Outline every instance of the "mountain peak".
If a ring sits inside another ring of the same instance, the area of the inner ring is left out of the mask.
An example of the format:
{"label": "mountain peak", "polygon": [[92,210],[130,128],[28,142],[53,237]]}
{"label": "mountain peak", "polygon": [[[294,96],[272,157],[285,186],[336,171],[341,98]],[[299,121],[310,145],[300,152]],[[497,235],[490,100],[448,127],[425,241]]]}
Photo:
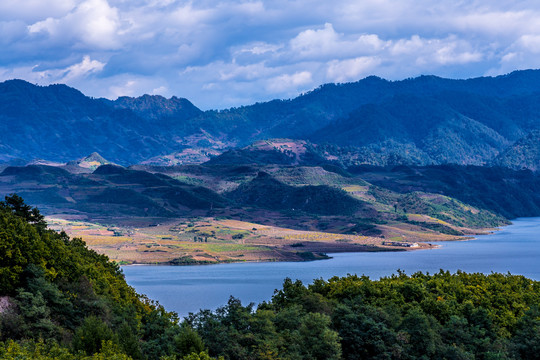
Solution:
{"label": "mountain peak", "polygon": [[102,164],[111,163],[105,159],[97,152],[94,152],[82,159],[80,160],[85,161],[97,161],[101,163]]}
{"label": "mountain peak", "polygon": [[115,101],[113,103],[116,108],[129,109],[142,116],[155,119],[166,117],[171,117],[183,119],[191,118],[202,114],[202,111],[185,98],[179,98],[175,96],[168,99],[160,95],[151,95],[145,94],[139,97],[120,97]]}
{"label": "mountain peak", "polygon": [[97,152],[94,152],[89,155],[80,159],[68,162],[67,166],[75,166],[80,168],[87,169],[92,171],[103,165],[111,164],[115,165],[109,161],[104,158]]}

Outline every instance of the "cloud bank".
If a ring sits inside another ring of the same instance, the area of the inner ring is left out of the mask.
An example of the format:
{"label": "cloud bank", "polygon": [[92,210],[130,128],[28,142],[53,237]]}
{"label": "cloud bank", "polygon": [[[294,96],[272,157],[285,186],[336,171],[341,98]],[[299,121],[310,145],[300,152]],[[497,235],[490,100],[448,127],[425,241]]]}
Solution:
{"label": "cloud bank", "polygon": [[145,93],[187,97],[203,109],[235,106],[277,98],[289,98],[328,82],[348,82],[375,75],[394,80],[426,74],[457,78],[504,74],[517,69],[540,68],[540,5],[534,1],[497,1],[479,0],[467,2],[420,0],[336,0],[331,2],[310,0],[263,0],[259,1],[223,0],[178,1],[172,0],[27,0],[24,7],[16,0],[5,0],[0,3],[0,79],[21,78],[37,84],[66,83],[91,96],[113,98],[124,95],[137,96]]}

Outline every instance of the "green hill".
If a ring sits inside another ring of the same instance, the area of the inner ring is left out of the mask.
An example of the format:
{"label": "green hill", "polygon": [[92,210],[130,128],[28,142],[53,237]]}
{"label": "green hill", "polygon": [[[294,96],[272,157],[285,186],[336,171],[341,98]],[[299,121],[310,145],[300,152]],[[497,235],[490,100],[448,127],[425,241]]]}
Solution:
{"label": "green hill", "polygon": [[475,274],[440,272],[433,275],[418,273],[408,276],[402,272],[376,281],[354,275],[326,280],[318,279],[306,287],[299,281],[285,280],[282,288],[276,290],[272,298],[255,308],[253,304],[244,306],[234,297],[215,311],[204,310],[189,315],[181,325],[174,314],[166,312],[160,305],[136,293],[126,282],[118,265],[91,250],[80,239],[69,239],[65,234],[48,230],[40,212],[24,203],[20,197],[13,195],[0,202],[0,359],[80,360],[179,359],[188,360],[237,359],[411,359],[501,359],[524,360],[536,358],[540,335],[540,283],[520,276],[497,274]]}
{"label": "green hill", "polygon": [[24,167],[7,167],[0,175],[0,189],[4,194],[17,192],[30,201],[44,208],[46,212],[57,212],[82,214],[92,217],[105,217],[112,218],[125,216],[154,217],[175,217],[187,214],[194,210],[209,210],[215,208],[223,208],[229,204],[229,200],[209,189],[196,185],[187,184],[162,174],[136,170],[127,169],[117,165],[107,164],[99,167],[91,173],[71,173],[60,167],[40,165],[31,165]]}
{"label": "green hill", "polygon": [[54,359],[89,359],[93,354],[95,359],[157,359],[165,355],[186,355],[187,350],[178,345],[178,340],[188,331],[177,324],[175,315],[167,312],[158,304],[136,293],[134,289],[128,286],[118,265],[109,261],[107,257],[88,249],[80,239],[69,239],[65,234],[48,230],[42,216],[38,210],[25,204],[20,197],[13,195],[0,202],[0,300],[0,358],[5,359]]}
{"label": "green hill", "polygon": [[235,190],[225,195],[238,203],[247,206],[254,206],[272,210],[290,210],[301,211],[313,214],[328,215],[351,215],[362,208],[370,206],[363,202],[352,198],[343,191],[329,186],[324,185],[312,186],[310,185],[298,187],[287,185],[275,179],[265,172],[260,172],[257,177],[249,182],[242,184]]}
{"label": "green hill", "polygon": [[389,190],[406,195],[412,192],[418,191],[445,195],[459,200],[466,204],[498,214],[510,219],[529,216],[540,216],[540,175],[529,170],[517,171],[501,167],[460,166],[455,165],[440,165],[436,166],[414,167],[401,166],[381,168],[369,168],[361,167],[349,168],[349,170],[369,182]]}

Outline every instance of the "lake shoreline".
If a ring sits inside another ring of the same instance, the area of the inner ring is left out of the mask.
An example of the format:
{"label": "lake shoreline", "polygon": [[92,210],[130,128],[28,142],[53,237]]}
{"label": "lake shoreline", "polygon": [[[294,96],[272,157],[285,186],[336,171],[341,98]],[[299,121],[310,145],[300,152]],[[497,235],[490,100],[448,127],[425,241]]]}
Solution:
{"label": "lake shoreline", "polygon": [[[380,253],[385,252],[396,253],[423,250],[430,250],[442,248],[438,243],[449,242],[465,242],[477,240],[479,236],[486,236],[494,234],[511,225],[511,224],[496,228],[491,228],[481,229],[481,232],[470,236],[457,236],[453,238],[442,240],[433,240],[422,242],[418,242],[418,246],[414,247],[398,246],[374,246],[355,244],[350,244],[350,246],[336,246],[332,243],[312,242],[305,241],[303,247],[304,253],[313,253],[314,258],[308,258],[285,256],[281,259],[262,260],[238,260],[216,261],[198,261],[176,262],[137,262],[120,264],[122,267],[127,266],[142,266],[146,265],[155,266],[198,266],[226,264],[261,263],[284,262],[310,262],[322,260],[328,260],[333,258],[332,254],[355,253]],[[358,248],[362,245],[362,249]],[[300,251],[295,252],[300,254]]]}
{"label": "lake shoreline", "polygon": [[[357,244],[350,244],[350,246],[342,246],[336,247],[333,243],[313,242],[305,241],[303,247],[305,252],[312,252],[320,256],[317,258],[312,258],[308,259],[302,258],[297,259],[285,258],[281,260],[240,260],[204,262],[174,263],[170,262],[150,263],[137,263],[123,264],[120,266],[142,266],[146,265],[157,266],[198,266],[226,264],[261,263],[284,262],[309,262],[333,259],[333,254],[354,253],[380,253],[384,252],[395,253],[423,250],[431,250],[438,249],[443,246],[437,243],[450,242],[465,242],[477,240],[479,236],[488,236],[498,232],[513,224],[512,221],[510,224],[495,228],[483,228],[477,233],[473,235],[463,236],[458,236],[443,240],[439,240],[419,241],[417,247],[394,246],[389,247],[375,246],[368,246]],[[358,246],[364,246],[360,250]]]}
{"label": "lake shoreline", "polygon": [[422,251],[329,253],[332,258],[325,261],[297,262],[262,262],[219,264],[212,266],[163,266],[135,265],[122,267],[126,280],[138,292],[143,293],[159,301],[169,311],[175,311],[181,316],[185,316],[202,308],[214,310],[226,303],[231,295],[239,299],[245,304],[258,303],[271,299],[275,289],[280,289],[285,278],[297,279],[308,285],[316,279],[327,280],[335,276],[339,277],[354,274],[375,279],[392,276],[399,270],[407,274],[422,273],[436,273],[442,270],[452,272],[463,271],[473,273],[496,273],[521,275],[540,281],[540,270],[537,265],[540,254],[540,240],[536,236],[540,231],[540,218],[516,218],[511,225],[503,227],[487,236],[475,236],[473,241],[464,240],[440,242],[437,251]]}
{"label": "lake shoreline", "polygon": [[395,223],[389,223],[382,225],[385,235],[374,236],[293,229],[229,219],[202,218],[196,221],[176,220],[162,221],[143,228],[126,227],[49,217],[50,226],[58,230],[64,230],[72,237],[82,238],[90,248],[109,257],[113,261],[120,265],[140,264],[172,266],[182,266],[239,263],[282,262],[304,262],[327,259],[329,253],[360,253],[397,252],[417,250],[437,249],[439,241],[467,241],[481,234],[490,234],[499,228],[458,228],[464,235],[452,235],[433,232],[427,228],[420,229]]}

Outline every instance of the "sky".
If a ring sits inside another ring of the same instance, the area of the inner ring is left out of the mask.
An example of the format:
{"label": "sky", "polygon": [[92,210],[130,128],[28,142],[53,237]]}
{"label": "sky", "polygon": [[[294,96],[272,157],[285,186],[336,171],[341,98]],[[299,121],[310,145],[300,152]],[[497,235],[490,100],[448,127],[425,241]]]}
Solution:
{"label": "sky", "polygon": [[143,94],[184,97],[202,109],[221,109],[279,98],[291,98],[329,82],[353,82],[373,74],[392,81],[428,74],[451,78],[464,78],[501,75],[516,70],[540,67],[540,3],[536,1],[496,0],[293,0],[231,1],[209,0],[187,1],[162,0],[1,0],[0,5],[0,81],[17,78],[41,85],[63,83],[76,88],[89,96],[115,99],[120,96],[139,96]]}

